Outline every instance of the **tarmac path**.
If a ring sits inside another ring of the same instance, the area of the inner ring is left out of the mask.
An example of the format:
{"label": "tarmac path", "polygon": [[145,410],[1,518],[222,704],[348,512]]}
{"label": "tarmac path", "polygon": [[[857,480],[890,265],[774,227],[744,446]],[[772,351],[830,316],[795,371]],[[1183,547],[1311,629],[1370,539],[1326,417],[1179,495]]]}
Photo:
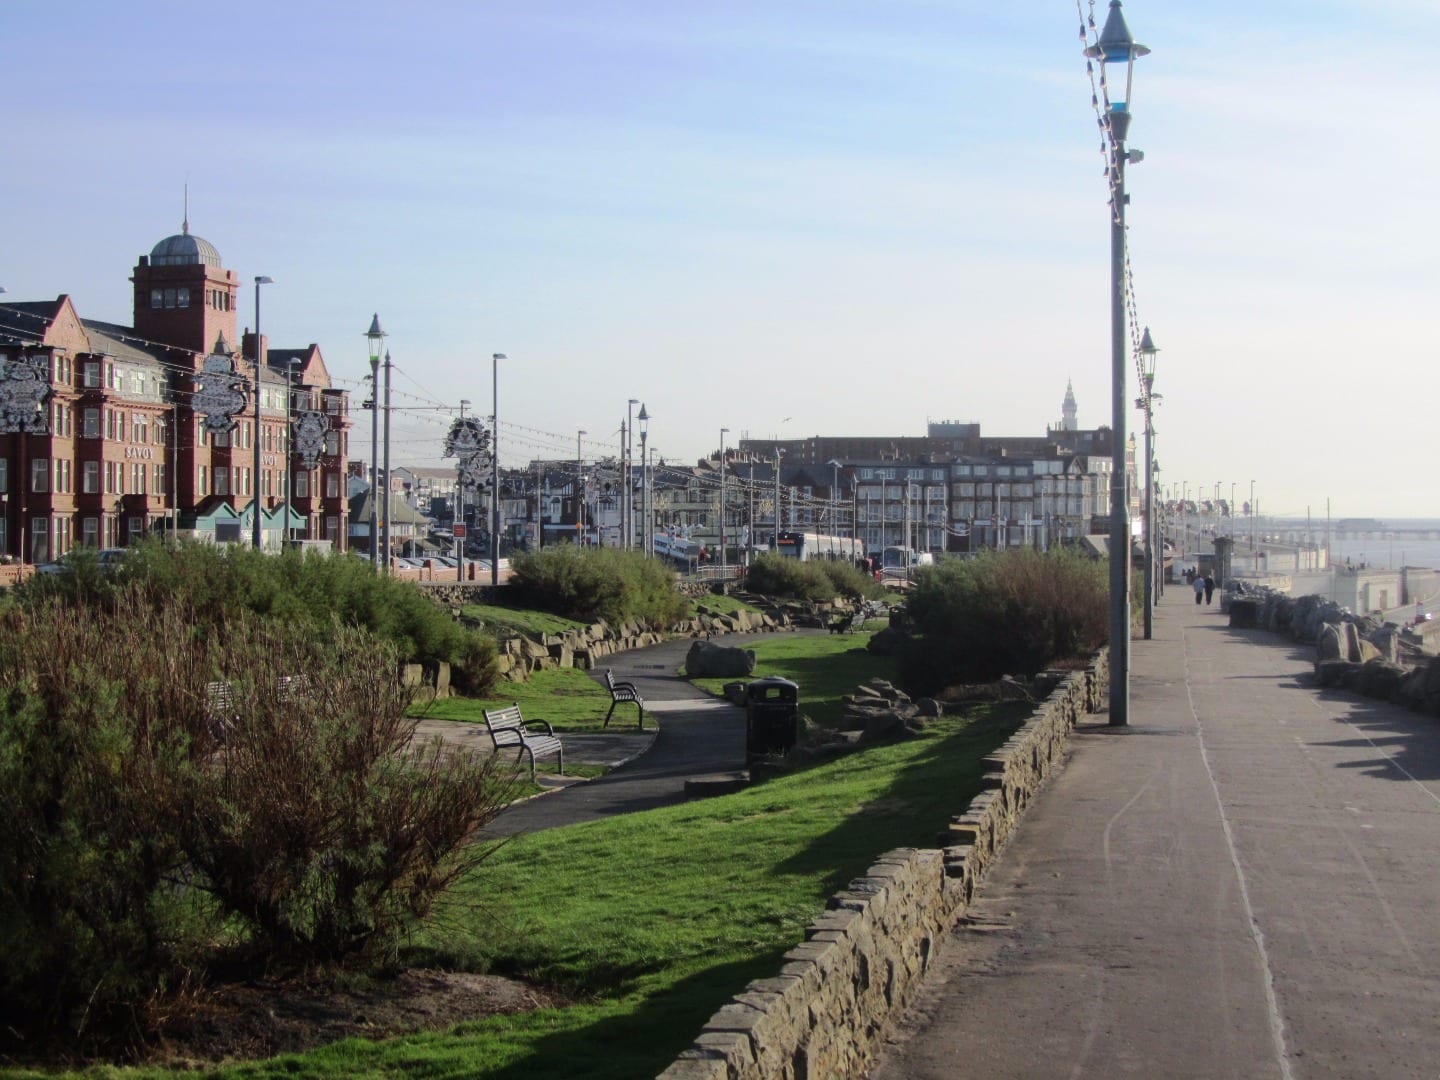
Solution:
{"label": "tarmac path", "polygon": [[[635,682],[646,702],[646,728],[660,724],[653,741],[642,741],[634,736],[563,736],[569,756],[573,747],[583,761],[589,747],[625,745],[631,748],[609,763],[619,766],[595,780],[576,783],[508,808],[485,828],[483,835],[497,838],[643,810],[684,801],[686,780],[745,768],[746,719],[744,710],[716,698],[676,675],[693,641],[686,638],[608,656],[592,675],[599,681],[608,666],[617,679]],[[728,634],[714,640],[717,645],[744,647],[771,634]],[[610,728],[634,728],[636,713],[633,704],[618,706]]]}
{"label": "tarmac path", "polygon": [[1153,640],[1133,642],[1130,727],[1084,726],[1075,735],[1067,764],[1038,796],[959,928],[950,935],[902,1029],[871,1074],[872,1080],[1106,1078],[1440,1078],[1440,723],[1393,706],[1315,687],[1310,677],[1313,651],[1259,630],[1230,630],[1216,607],[1197,607],[1183,589],[1157,603]]}

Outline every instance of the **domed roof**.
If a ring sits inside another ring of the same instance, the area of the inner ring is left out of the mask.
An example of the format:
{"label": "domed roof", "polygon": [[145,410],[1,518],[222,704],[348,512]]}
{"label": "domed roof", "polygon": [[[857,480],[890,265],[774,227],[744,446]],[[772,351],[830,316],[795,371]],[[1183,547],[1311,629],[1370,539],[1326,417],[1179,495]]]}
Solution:
{"label": "domed roof", "polygon": [[207,241],[189,233],[187,219],[182,228],[182,233],[165,238],[155,245],[150,256],[151,266],[167,266],[203,264],[217,268],[221,267],[221,258],[215,247]]}

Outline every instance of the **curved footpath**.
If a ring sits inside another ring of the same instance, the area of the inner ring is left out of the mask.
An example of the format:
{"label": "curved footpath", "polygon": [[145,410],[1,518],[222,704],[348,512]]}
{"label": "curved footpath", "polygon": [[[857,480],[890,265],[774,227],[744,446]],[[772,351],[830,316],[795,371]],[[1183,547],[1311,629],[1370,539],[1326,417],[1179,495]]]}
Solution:
{"label": "curved footpath", "polygon": [[[598,779],[564,784],[560,789],[505,809],[482,833],[489,837],[515,835],[683,802],[686,781],[720,772],[739,770],[745,766],[745,711],[699,690],[676,674],[694,640],[686,638],[608,656],[592,675],[598,682],[609,667],[617,679],[634,682],[647,702],[645,736],[635,734],[635,706],[620,704],[609,727],[630,735],[564,735],[567,761],[587,761],[617,766]],[[729,634],[715,640],[718,645],[743,647],[774,634]]]}
{"label": "curved footpath", "polygon": [[1133,642],[1130,727],[1083,724],[1073,735],[1069,762],[1037,797],[931,970],[915,1007],[871,1080],[977,1077],[1034,1080],[1128,1076],[1252,1080],[1435,1077],[1440,1057],[1440,939],[1440,736],[1433,718],[1344,692],[1316,689],[1312,676],[1314,650],[1260,630],[1230,628],[1215,607],[1196,606],[1177,588],[1156,609],[1154,640]]}

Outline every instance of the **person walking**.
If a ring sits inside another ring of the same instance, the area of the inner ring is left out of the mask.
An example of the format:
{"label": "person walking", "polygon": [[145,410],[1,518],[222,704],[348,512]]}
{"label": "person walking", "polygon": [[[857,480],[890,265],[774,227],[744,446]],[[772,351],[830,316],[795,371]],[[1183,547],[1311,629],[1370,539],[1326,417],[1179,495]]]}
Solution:
{"label": "person walking", "polygon": [[1196,606],[1200,605],[1206,594],[1206,584],[1207,578],[1197,572],[1193,579],[1193,586]]}
{"label": "person walking", "polygon": [[1211,604],[1215,583],[1212,575],[1206,574],[1203,579],[1204,596],[1206,605]]}

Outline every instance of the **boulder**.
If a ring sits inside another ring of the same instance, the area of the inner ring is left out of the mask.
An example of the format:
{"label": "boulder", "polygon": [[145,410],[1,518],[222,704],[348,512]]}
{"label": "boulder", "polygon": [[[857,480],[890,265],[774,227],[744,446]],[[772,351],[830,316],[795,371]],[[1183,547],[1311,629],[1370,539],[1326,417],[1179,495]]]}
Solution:
{"label": "boulder", "polygon": [[750,675],[754,671],[756,660],[755,651],[734,647],[720,646],[697,640],[692,645],[687,655],[685,665],[687,676],[691,678],[704,677],[730,677]]}

